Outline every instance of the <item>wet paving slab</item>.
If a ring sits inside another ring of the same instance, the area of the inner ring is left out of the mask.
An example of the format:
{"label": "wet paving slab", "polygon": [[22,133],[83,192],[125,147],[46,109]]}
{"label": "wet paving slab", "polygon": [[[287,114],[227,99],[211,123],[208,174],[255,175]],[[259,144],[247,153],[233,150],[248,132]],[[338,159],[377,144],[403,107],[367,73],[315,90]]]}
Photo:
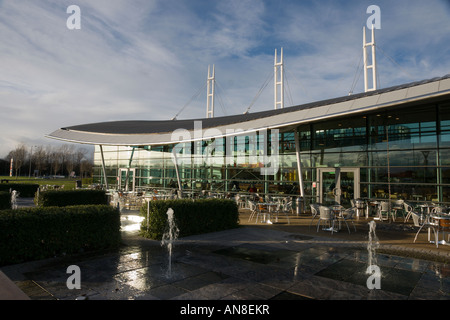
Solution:
{"label": "wet paving slab", "polygon": [[[371,273],[367,274],[367,264],[362,262],[354,261],[346,259],[342,259],[314,275],[351,283],[362,286],[367,286],[367,281]],[[407,270],[402,270],[391,267],[384,266],[380,268],[381,272],[380,283],[380,289],[391,292],[400,294],[405,296],[409,296],[414,288],[415,288],[423,273]]]}
{"label": "wet paving slab", "polygon": [[[251,227],[241,228],[179,239],[174,243],[173,256],[168,260],[168,252],[159,242],[138,237],[134,231],[126,231],[123,235],[124,244],[119,250],[100,254],[89,254],[73,257],[3,267],[2,271],[10,277],[32,300],[74,300],[81,297],[91,300],[292,300],[404,300],[410,299],[450,300],[450,276],[449,265],[426,260],[377,253],[377,263],[381,271],[381,289],[368,289],[367,282],[369,275],[365,273],[368,265],[368,253],[364,245],[356,245],[329,239]],[[67,283],[69,275],[66,268],[70,265],[77,265],[81,272],[81,289],[69,289]]]}
{"label": "wet paving slab", "polygon": [[212,253],[220,254],[229,257],[237,258],[256,263],[264,264],[268,264],[278,262],[287,258],[294,256],[296,252],[288,250],[269,250],[266,248],[262,247],[258,249],[256,248],[251,248],[244,246],[237,247],[231,247],[214,251]]}

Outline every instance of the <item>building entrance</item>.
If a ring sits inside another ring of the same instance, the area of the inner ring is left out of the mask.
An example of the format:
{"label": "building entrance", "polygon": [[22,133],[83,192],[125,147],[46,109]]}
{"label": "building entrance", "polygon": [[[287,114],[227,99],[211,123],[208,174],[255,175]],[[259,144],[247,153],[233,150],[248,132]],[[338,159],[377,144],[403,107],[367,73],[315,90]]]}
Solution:
{"label": "building entrance", "polygon": [[337,167],[335,168],[317,168],[318,186],[318,202],[327,205],[338,203],[345,207],[351,207],[351,200],[356,199],[360,197],[360,168],[341,168]]}

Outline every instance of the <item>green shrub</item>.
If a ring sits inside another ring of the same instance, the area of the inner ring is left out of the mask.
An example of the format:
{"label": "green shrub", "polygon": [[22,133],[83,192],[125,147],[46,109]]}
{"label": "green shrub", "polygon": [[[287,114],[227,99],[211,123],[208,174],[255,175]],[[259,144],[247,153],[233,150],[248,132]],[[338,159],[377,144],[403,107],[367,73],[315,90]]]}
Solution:
{"label": "green shrub", "polygon": [[83,186],[88,185],[92,185],[93,183],[93,178],[82,178],[82,184]]}
{"label": "green shrub", "polygon": [[105,205],[99,206],[90,206],[55,207],[39,208],[28,208],[13,210],[5,210],[0,212],[0,265],[11,264],[82,252],[117,247],[120,243],[120,212],[113,207]]}
{"label": "green shrub", "polygon": [[47,207],[56,206],[60,207],[76,205],[92,205],[90,204],[101,205],[107,204],[107,196],[105,190],[86,190],[82,189],[80,190],[50,190],[41,192],[37,195],[36,193],[35,202],[39,207]]}
{"label": "green shrub", "polygon": [[11,190],[15,190],[19,192],[19,196],[22,197],[34,197],[36,192],[40,185],[36,184],[16,183],[0,183],[0,191],[4,191],[8,192]]}
{"label": "green shrub", "polygon": [[141,224],[141,235],[152,239],[161,240],[164,233],[167,227],[167,212],[169,208],[173,208],[175,221],[179,231],[180,237],[229,229],[238,227],[239,223],[239,214],[237,205],[234,201],[225,199],[202,199],[193,201],[186,199],[178,200],[155,200],[150,202],[148,222],[147,228],[147,204],[141,207],[141,215],[145,217]]}
{"label": "green shrub", "polygon": [[0,191],[0,210],[11,209],[11,196],[9,192],[4,191]]}

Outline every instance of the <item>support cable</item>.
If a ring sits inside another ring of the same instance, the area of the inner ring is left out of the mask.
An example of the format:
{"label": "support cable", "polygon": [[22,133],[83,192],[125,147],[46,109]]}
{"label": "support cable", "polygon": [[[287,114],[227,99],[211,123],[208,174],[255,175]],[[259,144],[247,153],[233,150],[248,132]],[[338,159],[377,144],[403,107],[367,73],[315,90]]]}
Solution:
{"label": "support cable", "polygon": [[270,73],[269,75],[259,90],[257,94],[250,104],[249,106],[243,114],[247,114],[256,101],[267,86],[272,78],[273,78],[273,73]]}
{"label": "support cable", "polygon": [[352,95],[357,83],[359,82],[359,79],[361,74],[363,70],[361,69],[360,71],[361,65],[361,63],[363,58],[363,54],[361,52],[360,57],[360,58],[356,71],[352,84],[352,85],[349,91],[348,95]]}
{"label": "support cable", "polygon": [[396,65],[407,75],[413,80],[415,78],[412,75],[403,68],[402,67],[399,63],[396,62],[395,59],[390,56],[381,48],[377,45],[376,44],[376,48],[380,50],[383,54],[384,55],[388,58]]}
{"label": "support cable", "polygon": [[[222,96],[221,96],[219,91],[217,91],[217,98],[220,106],[224,114],[224,115],[228,115],[225,108],[223,101]],[[218,88],[219,89],[223,91],[224,91],[222,87],[216,79],[215,81]]]}
{"label": "support cable", "polygon": [[205,83],[192,97],[180,110],[171,120],[176,120],[179,115],[191,102],[197,98],[204,89],[206,87],[207,83]]}
{"label": "support cable", "polygon": [[[287,95],[290,105],[293,106],[293,100],[289,84],[286,73],[285,74],[285,78],[287,90]],[[285,70],[286,72],[286,69]]]}

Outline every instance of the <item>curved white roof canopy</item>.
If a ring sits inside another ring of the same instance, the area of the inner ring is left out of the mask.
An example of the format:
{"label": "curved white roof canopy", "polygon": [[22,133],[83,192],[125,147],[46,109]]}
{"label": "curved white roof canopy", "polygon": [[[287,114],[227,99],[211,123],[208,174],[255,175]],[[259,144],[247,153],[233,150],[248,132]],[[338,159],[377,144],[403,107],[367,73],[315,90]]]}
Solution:
{"label": "curved white roof canopy", "polygon": [[378,110],[393,107],[399,107],[411,104],[421,103],[425,100],[434,100],[438,101],[450,94],[450,74],[443,77],[426,80],[369,92],[280,109],[239,115],[202,119],[155,121],[116,121],[78,125],[59,129],[46,136],[50,138],[75,143],[99,145],[130,146],[161,145],[198,140],[203,140],[231,135],[236,135],[236,132],[251,132],[269,129],[289,130],[298,125],[319,120]]}

